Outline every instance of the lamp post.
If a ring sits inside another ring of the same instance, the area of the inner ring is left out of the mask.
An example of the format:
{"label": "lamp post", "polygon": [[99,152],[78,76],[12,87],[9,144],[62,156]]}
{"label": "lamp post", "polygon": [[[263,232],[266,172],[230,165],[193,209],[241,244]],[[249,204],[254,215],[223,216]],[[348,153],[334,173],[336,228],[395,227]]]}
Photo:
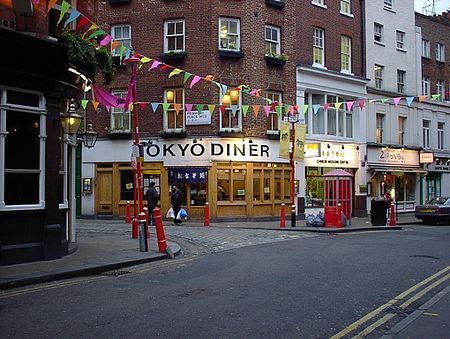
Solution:
{"label": "lamp post", "polygon": [[132,93],[132,103],[133,103],[131,112],[133,116],[133,126],[134,142],[133,146],[139,148],[139,153],[136,157],[136,165],[133,166],[134,172],[134,183],[133,187],[134,205],[134,209],[132,225],[132,238],[138,238],[138,214],[143,212],[143,185],[141,164],[142,148],[140,144],[139,133],[138,117],[136,109],[136,77],[137,65],[140,61],[140,58],[135,57],[132,52],[130,57],[125,59],[124,61],[131,65],[131,75],[130,82]]}
{"label": "lamp post", "polygon": [[289,157],[291,169],[291,195],[290,193],[291,201],[291,227],[295,227],[296,225],[296,218],[295,195],[295,167],[294,154],[295,130],[295,126],[296,120],[292,120],[290,121],[291,125],[291,136],[289,152]]}

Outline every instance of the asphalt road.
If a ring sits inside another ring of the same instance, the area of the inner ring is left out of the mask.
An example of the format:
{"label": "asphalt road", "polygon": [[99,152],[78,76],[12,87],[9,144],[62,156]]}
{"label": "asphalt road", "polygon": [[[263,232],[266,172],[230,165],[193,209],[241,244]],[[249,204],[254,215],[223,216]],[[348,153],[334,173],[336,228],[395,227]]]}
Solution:
{"label": "asphalt road", "polygon": [[[363,337],[377,338],[387,333],[421,306],[450,285],[450,227],[428,226],[411,226],[400,232],[373,232],[310,236],[273,240],[274,235],[268,233],[269,242],[261,233],[253,237],[248,233],[242,233],[251,239],[261,238],[261,241],[244,242],[238,247],[221,248],[216,245],[228,235],[216,236],[212,242],[210,230],[207,239],[200,234],[174,234],[183,249],[182,255],[176,259],[127,268],[118,272],[9,290],[0,296],[0,338],[158,338],[309,338],[352,337],[359,334]],[[447,338],[441,328],[423,326],[428,338]],[[234,228],[231,238],[239,236]],[[407,337],[415,338],[413,333]]]}

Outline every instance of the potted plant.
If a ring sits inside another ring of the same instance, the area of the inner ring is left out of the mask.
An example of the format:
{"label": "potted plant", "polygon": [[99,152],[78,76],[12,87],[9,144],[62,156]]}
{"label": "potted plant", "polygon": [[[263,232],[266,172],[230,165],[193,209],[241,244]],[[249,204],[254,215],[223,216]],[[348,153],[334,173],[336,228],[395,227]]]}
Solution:
{"label": "potted plant", "polygon": [[286,54],[268,53],[266,53],[265,56],[266,62],[269,64],[274,65],[281,66],[285,64],[289,58]]}
{"label": "potted plant", "polygon": [[161,58],[165,61],[176,61],[185,59],[185,58],[187,54],[185,51],[168,51],[170,52],[163,53],[161,56]]}

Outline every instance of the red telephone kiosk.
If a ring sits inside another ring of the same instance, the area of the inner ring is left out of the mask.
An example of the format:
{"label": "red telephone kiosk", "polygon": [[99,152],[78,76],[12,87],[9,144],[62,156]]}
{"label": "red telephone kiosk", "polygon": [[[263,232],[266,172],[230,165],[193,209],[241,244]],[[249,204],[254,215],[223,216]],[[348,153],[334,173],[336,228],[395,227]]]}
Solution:
{"label": "red telephone kiosk", "polygon": [[325,203],[324,213],[325,223],[325,227],[343,227],[342,213],[344,214],[349,224],[350,224],[352,208],[352,179],[353,175],[342,169],[335,169],[323,175],[325,179],[324,191]]}

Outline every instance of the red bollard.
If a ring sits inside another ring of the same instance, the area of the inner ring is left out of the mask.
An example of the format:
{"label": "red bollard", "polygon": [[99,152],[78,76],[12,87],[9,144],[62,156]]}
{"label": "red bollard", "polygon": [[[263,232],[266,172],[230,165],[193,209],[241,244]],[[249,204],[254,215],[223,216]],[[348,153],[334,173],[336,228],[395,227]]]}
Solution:
{"label": "red bollard", "polygon": [[148,209],[147,207],[144,207],[145,218],[147,234],[147,239],[150,239],[149,222]]}
{"label": "red bollard", "polygon": [[205,203],[204,216],[204,226],[210,226],[210,217],[209,202],[207,202]]}
{"label": "red bollard", "polygon": [[391,202],[390,211],[390,219],[389,226],[396,226],[395,208],[395,207],[393,202]]}
{"label": "red bollard", "polygon": [[165,253],[167,249],[167,243],[163,226],[162,221],[161,213],[159,208],[155,208],[153,211],[154,215],[156,232],[159,251],[161,253]]}
{"label": "red bollard", "polygon": [[280,223],[279,227],[281,228],[285,228],[286,224],[285,226],[285,203],[283,203],[281,204],[280,217]]}
{"label": "red bollard", "polygon": [[138,234],[139,222],[138,218],[133,218],[132,221],[132,239],[136,239],[138,238]]}
{"label": "red bollard", "polygon": [[131,223],[131,216],[130,216],[131,214],[130,201],[127,201],[126,209],[125,222],[126,223]]}

